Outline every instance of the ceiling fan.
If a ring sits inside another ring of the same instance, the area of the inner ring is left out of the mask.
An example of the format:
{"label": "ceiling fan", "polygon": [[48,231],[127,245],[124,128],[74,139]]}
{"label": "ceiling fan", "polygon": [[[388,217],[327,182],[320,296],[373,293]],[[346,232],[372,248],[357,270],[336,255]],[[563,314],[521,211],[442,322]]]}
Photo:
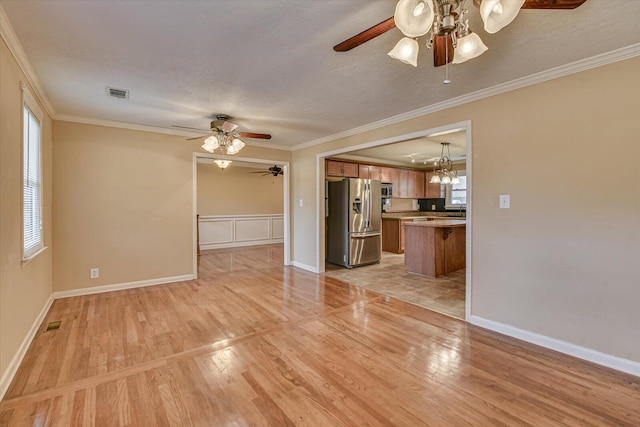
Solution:
{"label": "ceiling fan", "polygon": [[258,171],[250,172],[248,173],[256,174],[260,174],[264,176],[272,175],[272,176],[276,177],[279,175],[283,175],[284,173],[283,169],[276,165],[275,165],[271,167],[270,167],[265,171]]}
{"label": "ceiling fan", "polygon": [[223,114],[214,115],[215,119],[210,122],[210,130],[174,125],[171,127],[200,131],[209,133],[198,137],[190,138],[186,140],[196,140],[206,137],[202,148],[212,153],[219,148],[226,154],[233,155],[240,151],[246,144],[239,138],[268,139],[272,139],[270,134],[237,131],[238,125],[230,121],[230,117]]}
{"label": "ceiling fan", "polygon": [[[410,65],[417,66],[418,37],[431,33],[426,46],[433,50],[434,66],[438,67],[450,63],[460,63],[478,56],[488,49],[476,34],[471,31],[465,15],[467,11],[464,7],[466,0],[398,0],[394,16],[334,46],[336,52],[348,51],[396,27],[405,35],[388,55]],[[473,4],[479,8],[487,33],[494,33],[511,22],[521,9],[575,9],[587,0],[473,0]],[[446,78],[445,83],[450,82]]]}

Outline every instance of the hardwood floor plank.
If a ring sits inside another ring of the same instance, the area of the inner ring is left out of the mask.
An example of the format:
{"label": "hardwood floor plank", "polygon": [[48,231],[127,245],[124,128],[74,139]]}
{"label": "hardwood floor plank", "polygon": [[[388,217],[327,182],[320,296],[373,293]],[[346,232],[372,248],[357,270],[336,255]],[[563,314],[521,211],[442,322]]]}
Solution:
{"label": "hardwood floor plank", "polygon": [[38,332],[4,400],[0,404],[0,425],[164,426],[245,425],[365,425],[458,426],[462,425],[557,426],[640,425],[640,379],[513,339],[333,278],[283,266],[281,245],[258,248],[204,251],[200,261],[201,274],[198,280],[55,301],[44,321],[63,320],[60,331]]}

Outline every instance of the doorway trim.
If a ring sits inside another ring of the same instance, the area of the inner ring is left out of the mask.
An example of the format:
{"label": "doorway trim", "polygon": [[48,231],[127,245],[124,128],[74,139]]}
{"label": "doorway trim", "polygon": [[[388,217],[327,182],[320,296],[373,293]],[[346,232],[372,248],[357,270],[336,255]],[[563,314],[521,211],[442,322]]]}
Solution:
{"label": "doorway trim", "polygon": [[[237,157],[233,156],[233,161],[253,163],[268,165],[281,165],[283,169],[283,195],[284,227],[284,265],[291,265],[290,236],[290,161]],[[193,272],[194,278],[198,278],[197,257],[197,192],[198,188],[197,181],[197,159],[228,159],[229,157],[223,155],[193,152],[192,163],[192,180],[193,184],[192,205],[192,226]]]}
{"label": "doorway trim", "polygon": [[325,158],[335,155],[342,154],[356,150],[375,147],[409,140],[422,137],[464,130],[466,135],[466,163],[467,185],[466,232],[466,255],[465,266],[466,270],[465,285],[465,321],[469,320],[472,314],[471,305],[472,277],[471,273],[472,263],[472,230],[473,224],[472,205],[472,187],[473,183],[472,160],[471,120],[446,125],[392,137],[328,151],[316,154],[316,192],[317,196],[316,219],[316,238],[318,250],[316,255],[317,271],[322,274],[325,270],[325,235],[323,231],[325,227]]}

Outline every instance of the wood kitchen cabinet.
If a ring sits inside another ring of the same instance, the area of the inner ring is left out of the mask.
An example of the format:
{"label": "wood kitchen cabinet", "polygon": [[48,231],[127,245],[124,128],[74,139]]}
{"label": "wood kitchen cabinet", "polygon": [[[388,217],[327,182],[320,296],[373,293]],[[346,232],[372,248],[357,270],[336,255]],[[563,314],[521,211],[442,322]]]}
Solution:
{"label": "wood kitchen cabinet", "polygon": [[401,254],[405,253],[405,248],[404,225],[412,221],[411,219],[393,218],[382,218],[382,249],[383,251]]}
{"label": "wood kitchen cabinet", "polygon": [[425,198],[439,198],[443,197],[441,194],[441,184],[430,184],[431,177],[435,175],[435,172],[425,172]]}
{"label": "wood kitchen cabinet", "polygon": [[438,277],[465,268],[466,262],[465,255],[466,249],[466,226],[465,221],[457,220],[443,220],[430,222],[421,222],[408,224],[404,230],[406,237],[406,244],[405,263],[408,272],[420,274],[431,277]]}
{"label": "wood kitchen cabinet", "polygon": [[326,176],[350,177],[355,178],[359,178],[359,171],[358,164],[354,163],[343,162],[331,160],[326,160],[325,166],[326,172]]}
{"label": "wood kitchen cabinet", "polygon": [[411,198],[416,199],[425,197],[425,181],[424,173],[425,172],[405,169],[398,169],[398,177],[397,184],[394,183],[394,197],[403,198]]}
{"label": "wood kitchen cabinet", "polygon": [[369,165],[365,165],[359,164],[359,178],[366,179],[373,179],[382,181],[381,178],[381,167],[377,166]]}
{"label": "wood kitchen cabinet", "polygon": [[380,178],[381,182],[390,183],[394,184],[394,181],[397,181],[398,170],[394,168],[381,166],[383,167],[380,167]]}

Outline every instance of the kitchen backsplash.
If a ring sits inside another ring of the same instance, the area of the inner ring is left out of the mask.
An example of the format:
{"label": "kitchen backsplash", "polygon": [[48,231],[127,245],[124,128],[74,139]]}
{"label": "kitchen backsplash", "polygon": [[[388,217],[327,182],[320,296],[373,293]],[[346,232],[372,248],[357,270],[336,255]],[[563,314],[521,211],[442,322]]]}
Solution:
{"label": "kitchen backsplash", "polygon": [[419,210],[422,212],[445,212],[445,198],[428,198],[424,199],[418,199]]}

